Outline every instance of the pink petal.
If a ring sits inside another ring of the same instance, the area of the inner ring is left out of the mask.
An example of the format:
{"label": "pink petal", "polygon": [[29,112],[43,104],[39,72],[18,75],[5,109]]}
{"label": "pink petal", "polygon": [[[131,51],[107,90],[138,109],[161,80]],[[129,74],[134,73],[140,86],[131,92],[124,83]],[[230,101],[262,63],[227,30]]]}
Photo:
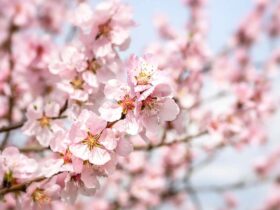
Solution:
{"label": "pink petal", "polygon": [[96,73],[96,77],[97,77],[99,82],[103,83],[107,83],[109,80],[113,79],[114,75],[111,71],[108,70],[110,69],[104,68],[100,68],[102,69],[98,69],[98,71]]}
{"label": "pink petal", "polygon": [[122,99],[129,91],[129,87],[125,85],[124,85],[119,81],[115,79],[113,79],[108,81],[104,89],[104,93],[106,97],[106,98],[111,99],[117,100],[118,101]]}
{"label": "pink petal", "polygon": [[116,147],[116,152],[121,156],[126,156],[132,152],[133,150],[133,146],[129,140],[122,138],[118,141],[117,149]]}
{"label": "pink petal", "polygon": [[110,150],[114,150],[116,148],[117,144],[117,140],[114,133],[111,129],[105,129],[102,133],[101,137],[100,138],[100,142],[106,149]]}
{"label": "pink petal", "polygon": [[107,122],[100,117],[96,115],[96,114],[92,112],[89,119],[87,120],[86,125],[88,129],[89,129],[92,134],[98,134],[106,127],[107,123]]}
{"label": "pink petal", "polygon": [[110,102],[105,102],[99,109],[100,114],[103,119],[109,122],[112,122],[120,119],[122,115],[122,107],[116,103]]}
{"label": "pink petal", "polygon": [[71,95],[70,93],[70,97],[73,99],[81,101],[85,101],[88,100],[88,93],[82,90],[75,90]]}
{"label": "pink petal", "polygon": [[44,110],[46,115],[46,116],[51,117],[57,117],[59,114],[60,109],[59,104],[55,103],[47,103],[45,106]]}
{"label": "pink petal", "polygon": [[81,125],[78,123],[74,123],[71,128],[69,132],[69,138],[73,143],[77,143],[83,141],[87,136],[87,135],[86,131],[85,131],[81,129]]}
{"label": "pink petal", "polygon": [[153,116],[151,117],[147,117],[143,118],[142,123],[143,121],[143,124],[147,131],[148,130],[152,132],[158,132],[160,130],[160,126],[159,121],[157,116]]}
{"label": "pink petal", "polygon": [[75,156],[82,159],[83,160],[88,160],[91,152],[88,147],[87,145],[83,144],[77,144],[75,145],[71,145],[70,148],[69,147],[71,153]]}
{"label": "pink petal", "polygon": [[42,146],[44,147],[48,147],[53,137],[53,134],[49,128],[45,128],[40,130],[42,131],[36,134],[38,135],[36,135],[37,139]]}
{"label": "pink petal", "polygon": [[18,155],[19,153],[19,152],[18,148],[14,147],[7,147],[7,149],[6,147],[2,153],[2,156],[7,156],[10,157],[8,156]]}
{"label": "pink petal", "polygon": [[72,156],[72,162],[73,168],[76,173],[81,173],[83,168],[83,161],[81,159],[77,158],[74,156]]}
{"label": "pink petal", "polygon": [[103,165],[108,162],[111,158],[111,157],[108,151],[107,150],[96,147],[97,148],[95,148],[90,152],[89,157],[89,162],[95,165]]}
{"label": "pink petal", "polygon": [[172,92],[171,87],[169,84],[157,84],[155,88],[154,89],[153,96],[158,97],[166,97],[170,95],[171,95]]}
{"label": "pink petal", "polygon": [[64,189],[61,193],[62,197],[62,200],[66,202],[68,202],[72,204],[76,201],[78,193],[78,188],[74,181],[69,181],[67,182],[66,183]]}
{"label": "pink petal", "polygon": [[95,53],[96,57],[103,57],[112,53],[113,52],[111,42],[108,40],[103,38],[99,38],[95,43],[93,46],[93,50]]}
{"label": "pink petal", "polygon": [[39,126],[37,122],[32,120],[33,121],[27,121],[22,128],[22,130],[25,135],[29,135],[30,136],[34,134],[38,127]]}
{"label": "pink petal", "polygon": [[91,7],[86,3],[80,3],[74,14],[73,22],[79,27],[83,30],[84,33],[89,33],[92,26],[92,21],[93,13]]}
{"label": "pink petal", "polygon": [[180,110],[178,106],[173,99],[169,98],[166,98],[160,110],[159,115],[161,122],[167,121],[171,121],[176,119],[177,115],[178,115]]}
{"label": "pink petal", "polygon": [[81,179],[83,182],[86,188],[97,188],[99,187],[99,183],[97,178],[96,175],[93,170],[89,169],[87,169],[83,171],[81,175]]}
{"label": "pink petal", "polygon": [[90,86],[94,88],[97,88],[99,86],[96,76],[91,72],[87,71],[83,73],[82,76],[83,80]]}
{"label": "pink petal", "polygon": [[129,32],[126,30],[124,30],[120,28],[114,28],[114,29],[111,33],[111,39],[112,43],[117,45],[121,45],[126,42],[126,41],[129,37]]}

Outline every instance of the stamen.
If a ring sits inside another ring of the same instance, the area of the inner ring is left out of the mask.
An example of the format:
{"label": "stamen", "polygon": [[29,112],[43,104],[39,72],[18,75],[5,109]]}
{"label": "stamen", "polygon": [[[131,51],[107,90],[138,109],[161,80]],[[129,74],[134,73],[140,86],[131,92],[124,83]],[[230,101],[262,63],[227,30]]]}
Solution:
{"label": "stamen", "polygon": [[72,163],[72,155],[69,149],[67,149],[65,153],[64,155],[63,153],[63,156],[64,164],[71,163]]}
{"label": "stamen", "polygon": [[148,97],[143,101],[141,109],[144,110],[142,109],[147,109],[152,110],[156,108],[157,108],[158,103],[157,102],[156,98],[150,97],[150,96]]}
{"label": "stamen", "polygon": [[122,106],[123,112],[123,114],[127,114],[127,112],[133,110],[135,108],[134,99],[129,97],[130,96],[126,95],[123,100],[119,101],[118,104]]}
{"label": "stamen", "polygon": [[138,70],[140,73],[135,77],[137,81],[137,84],[140,85],[146,85],[150,83],[150,80],[153,74],[155,66],[154,68],[154,66],[143,61],[143,63],[142,61]]}
{"label": "stamen", "polygon": [[38,118],[39,123],[42,128],[49,127],[50,127],[50,125],[51,119],[48,117],[44,115],[39,119]]}
{"label": "stamen", "polygon": [[89,63],[89,70],[93,72],[95,75],[98,70],[99,68],[100,70],[101,66],[97,61],[98,60],[94,59],[90,62]]}
{"label": "stamen", "polygon": [[31,194],[33,195],[31,195],[34,202],[37,202],[41,204],[46,204],[50,202],[50,198],[46,195],[43,189],[38,188]]}
{"label": "stamen", "polygon": [[70,83],[74,89],[83,89],[83,87],[84,81],[81,79],[77,77],[75,77],[75,79],[70,82]]}
{"label": "stamen", "polygon": [[98,135],[94,135],[89,132],[88,131],[88,135],[87,138],[83,140],[83,143],[87,145],[89,149],[90,150],[91,150],[96,147],[100,147],[101,146],[99,142],[98,141],[99,137],[100,139],[100,134]]}
{"label": "stamen", "polygon": [[143,70],[138,74],[140,75],[136,76],[137,84],[140,85],[145,85],[149,84],[149,83],[151,76],[150,72]]}
{"label": "stamen", "polygon": [[111,20],[110,22],[110,20],[98,26],[99,31],[98,38],[101,36],[103,36],[108,37],[112,29],[110,25]]}

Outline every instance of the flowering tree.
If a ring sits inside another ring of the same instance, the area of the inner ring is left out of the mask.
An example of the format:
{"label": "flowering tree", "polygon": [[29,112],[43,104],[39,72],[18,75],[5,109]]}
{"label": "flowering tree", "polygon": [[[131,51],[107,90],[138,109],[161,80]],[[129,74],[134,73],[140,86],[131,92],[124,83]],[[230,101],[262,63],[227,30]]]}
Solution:
{"label": "flowering tree", "polygon": [[93,209],[97,210],[194,209],[200,210],[203,206],[199,198],[201,193],[214,192],[219,194],[224,204],[215,209],[235,209],[239,205],[231,191],[270,182],[271,190],[255,209],[266,210],[280,209],[280,173],[279,169],[280,149],[279,145],[271,152],[255,159],[251,168],[253,176],[248,179],[225,185],[194,185],[191,180],[200,169],[211,163],[219,152],[231,147],[236,153],[253,145],[264,146],[270,142],[265,124],[277,111],[278,99],[271,85],[277,74],[277,66],[280,61],[280,50],[272,50],[269,56],[260,62],[255,61],[251,52],[261,36],[275,41],[280,34],[280,2],[265,0],[256,1],[255,5],[219,54],[212,53],[207,44],[208,25],[205,7],[207,0],[187,0],[181,1],[190,14],[185,27],[181,32],[173,28],[163,16],[158,16],[155,21],[160,41],[147,46],[142,56],[131,55],[127,57],[123,52],[129,48],[131,31],[138,24],[134,22],[131,6],[119,0],[107,0],[93,6],[87,1],[47,0],[0,0],[0,103],[0,132],[2,139],[0,161],[0,209]]}

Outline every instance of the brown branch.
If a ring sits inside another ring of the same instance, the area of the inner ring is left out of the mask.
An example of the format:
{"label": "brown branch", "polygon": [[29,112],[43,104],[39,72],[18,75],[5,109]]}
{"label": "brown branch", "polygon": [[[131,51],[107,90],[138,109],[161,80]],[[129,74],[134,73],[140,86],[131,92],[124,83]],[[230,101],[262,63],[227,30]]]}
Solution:
{"label": "brown branch", "polygon": [[[2,47],[7,51],[9,58],[9,65],[10,71],[7,79],[7,83],[8,83],[10,87],[11,93],[8,97],[8,111],[6,117],[9,124],[13,123],[12,122],[13,113],[14,103],[13,89],[12,80],[12,71],[14,68],[14,64],[12,52],[12,42],[13,34],[19,29],[11,22],[9,29],[9,33],[5,42],[4,42]],[[10,131],[8,131],[5,135],[3,140],[1,144],[1,148],[5,147],[5,146],[7,143],[10,135]]]}
{"label": "brown branch", "polygon": [[[194,135],[189,135],[185,137],[175,140],[171,142],[161,142],[160,144],[145,146],[138,146],[134,147],[134,151],[148,151],[156,149],[165,146],[169,146],[178,143],[187,143],[191,141],[191,140],[202,136],[208,133],[206,132],[208,131],[203,131],[199,133]],[[26,153],[37,152],[41,152],[45,151],[49,149],[49,147],[33,146],[34,147],[30,146],[31,147],[25,147],[20,149],[19,148],[20,152]]]}
{"label": "brown branch", "polygon": [[22,127],[25,121],[21,121],[23,122],[16,123],[13,125],[7,126],[0,128],[0,133],[11,131],[19,128]]}
{"label": "brown branch", "polygon": [[202,136],[207,134],[209,132],[207,131],[203,131],[193,135],[189,135],[170,142],[164,142],[164,141],[158,144],[153,145],[153,144],[146,146],[138,146],[134,147],[134,150],[137,151],[147,150],[148,151],[159,148],[165,146],[169,146],[178,143],[187,143],[194,139]]}
{"label": "brown branch", "polygon": [[[22,121],[14,124],[13,125],[5,126],[1,128],[0,129],[0,133],[7,132],[17,129],[22,127],[26,121],[26,119]],[[59,116],[50,118],[54,120],[57,119],[63,119],[68,117],[64,115],[62,115],[66,110],[68,106],[68,99],[63,106],[61,108],[59,112]]]}
{"label": "brown branch", "polygon": [[[1,128],[0,129],[0,133],[7,132],[17,129],[22,127],[26,121],[26,120],[21,121],[23,122],[19,122],[9,126],[5,126]],[[68,117],[64,115],[56,117],[49,118],[53,120],[60,119],[64,119]]]}
{"label": "brown branch", "polygon": [[43,152],[50,149],[49,147],[45,147],[37,146],[38,147],[34,146],[29,146],[31,147],[25,147],[20,149],[19,148],[20,152],[25,153],[29,153],[33,152],[36,153]]}
{"label": "brown branch", "polygon": [[4,188],[0,189],[0,196],[2,196],[8,193],[14,192],[25,191],[28,186],[35,182],[39,182],[44,180],[47,178],[45,177],[39,177],[37,178],[36,178],[32,180],[19,184],[14,185],[8,188]]}

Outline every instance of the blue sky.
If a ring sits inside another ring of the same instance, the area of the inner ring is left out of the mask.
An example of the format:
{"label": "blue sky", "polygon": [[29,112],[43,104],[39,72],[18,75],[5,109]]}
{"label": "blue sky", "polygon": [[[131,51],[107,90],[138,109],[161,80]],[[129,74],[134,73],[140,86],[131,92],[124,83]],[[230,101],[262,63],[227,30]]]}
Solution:
{"label": "blue sky", "polygon": [[[130,50],[132,52],[140,53],[143,48],[143,46],[153,40],[156,40],[156,35],[153,26],[152,17],[157,13],[163,13],[167,15],[170,19],[170,21],[175,27],[179,29],[184,26],[187,18],[187,11],[182,5],[180,0],[127,0],[127,2],[133,6],[135,14],[135,19],[138,24],[137,28],[133,30],[132,37],[132,44]],[[233,31],[238,24],[250,9],[254,3],[250,0],[208,0],[208,8],[210,23],[209,40],[209,44],[212,50],[216,52],[218,50],[223,46],[229,36]]]}

